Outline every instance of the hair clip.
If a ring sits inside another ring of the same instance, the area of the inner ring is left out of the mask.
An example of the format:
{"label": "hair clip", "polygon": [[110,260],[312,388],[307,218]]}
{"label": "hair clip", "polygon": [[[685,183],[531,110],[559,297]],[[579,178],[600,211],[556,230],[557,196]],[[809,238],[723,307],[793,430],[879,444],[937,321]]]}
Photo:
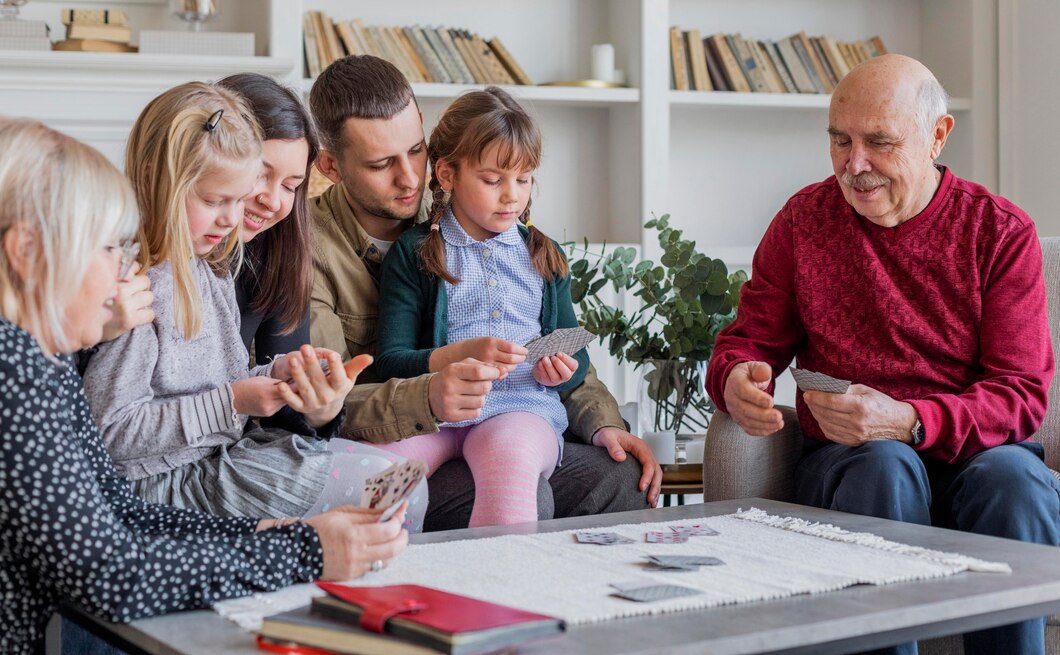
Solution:
{"label": "hair clip", "polygon": [[437,222],[433,222],[430,226],[430,230],[435,232],[440,231],[440,224]]}
{"label": "hair clip", "polygon": [[223,108],[214,112],[207,120],[204,127],[207,132],[213,133],[220,122],[224,112]]}

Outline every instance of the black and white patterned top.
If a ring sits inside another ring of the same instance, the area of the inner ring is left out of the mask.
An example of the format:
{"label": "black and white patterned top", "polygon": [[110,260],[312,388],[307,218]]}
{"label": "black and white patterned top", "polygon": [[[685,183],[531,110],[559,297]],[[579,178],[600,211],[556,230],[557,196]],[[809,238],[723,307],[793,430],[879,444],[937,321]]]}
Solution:
{"label": "black and white patterned top", "polygon": [[123,622],[176,610],[203,607],[216,601],[315,579],[322,573],[323,552],[315,530],[303,522],[255,533],[257,519],[218,517],[146,503],[131,493],[128,482],[119,476],[104,448],[82,392],[78,373],[69,358],[58,362],[46,358],[29,333],[0,318],[0,653],[41,652],[45,624],[61,599],[104,619]]}

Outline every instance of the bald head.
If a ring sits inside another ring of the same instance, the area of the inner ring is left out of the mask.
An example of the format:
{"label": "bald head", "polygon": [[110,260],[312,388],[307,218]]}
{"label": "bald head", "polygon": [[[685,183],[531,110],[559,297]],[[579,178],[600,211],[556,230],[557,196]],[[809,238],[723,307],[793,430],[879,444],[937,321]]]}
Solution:
{"label": "bald head", "polygon": [[845,198],[860,215],[883,227],[894,227],[914,217],[928,205],[942,176],[934,162],[941,153],[953,124],[953,117],[946,114],[946,94],[928,69],[914,59],[898,55],[885,55],[868,61],[854,68],[834,89],[829,111],[830,152],[835,174]]}
{"label": "bald head", "polygon": [[831,107],[858,101],[862,103],[863,110],[881,113],[911,114],[925,139],[931,139],[935,124],[947,111],[948,95],[929,69],[916,59],[898,54],[886,54],[866,61],[852,69],[837,85],[832,96]]}

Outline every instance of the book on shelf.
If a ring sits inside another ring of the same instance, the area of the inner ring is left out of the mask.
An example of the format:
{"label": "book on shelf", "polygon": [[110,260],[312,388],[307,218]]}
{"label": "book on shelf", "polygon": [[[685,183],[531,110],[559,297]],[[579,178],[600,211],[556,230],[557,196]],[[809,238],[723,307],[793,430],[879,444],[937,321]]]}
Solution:
{"label": "book on shelf", "polygon": [[802,32],[775,41],[746,38],[741,33],[727,34],[719,32],[700,39],[699,30],[682,31],[677,26],[670,28],[671,79],[675,90],[704,90],[785,93],[831,93],[840,80],[857,65],[887,51],[879,36],[853,42],[838,41],[828,35],[811,37]]}
{"label": "book on shelf", "polygon": [[303,41],[306,75],[315,77],[337,59],[349,55],[372,55],[388,60],[412,83],[507,84],[532,84],[530,78],[498,38],[488,40],[466,29],[438,27],[365,25],[361,19],[334,21],[323,11],[305,11],[303,15]]}
{"label": "book on shelf", "polygon": [[67,25],[72,23],[87,24],[105,24],[125,26],[129,25],[127,14],[123,11],[119,10],[103,9],[77,9],[63,8],[60,15],[62,24]]}
{"label": "book on shelf", "polygon": [[708,71],[706,58],[701,35],[697,28],[684,32],[686,48],[691,74],[693,89],[699,91],[709,91],[714,89]]}
{"label": "book on shelf", "polygon": [[687,68],[686,64],[687,60],[687,55],[685,51],[685,46],[681,31],[677,26],[670,29],[670,48],[672,80],[673,81],[672,88],[676,90],[689,90],[689,81]]}
{"label": "book on shelf", "polygon": [[377,587],[355,587],[331,583],[317,582],[328,595],[313,598],[311,612],[369,632],[384,633],[415,644],[453,655],[494,650],[535,638],[558,634],[565,629],[565,623],[557,618],[418,585],[396,585]]}
{"label": "book on shelf", "polygon": [[502,63],[516,83],[522,85],[534,85],[531,79],[525,72],[503,44],[499,37],[493,37],[488,43],[501,63]]}
{"label": "book on shelf", "polygon": [[127,44],[132,40],[132,30],[129,26],[114,24],[95,24],[72,22],[67,25],[66,34],[66,39],[85,39],[109,41]]}
{"label": "book on shelf", "polygon": [[728,84],[726,80],[719,61],[710,45],[710,37],[704,37],[702,41],[706,63],[712,86],[714,90],[725,91],[729,91],[734,90]]}
{"label": "book on shelf", "polygon": [[824,93],[830,93],[834,90],[834,86],[827,71],[825,69],[824,65],[817,56],[815,47],[803,30],[792,37],[796,43],[801,44],[812,69],[820,83]]}
{"label": "book on shelf", "polygon": [[813,82],[802,59],[798,54],[791,38],[785,38],[774,43],[799,93],[807,93],[811,94],[818,93],[818,88]]}
{"label": "book on shelf", "polygon": [[839,79],[836,73],[832,68],[831,63],[826,57],[823,51],[821,43],[819,39],[815,37],[810,37],[809,42],[814,54],[819,62],[833,90],[838,83]]}
{"label": "book on shelf", "polygon": [[709,36],[708,46],[714,53],[721,66],[729,90],[737,92],[751,92],[750,86],[739,65],[736,56],[732,51],[724,34],[719,32]]}
{"label": "book on shelf", "polygon": [[779,75],[773,67],[771,61],[765,53],[759,42],[749,38],[744,40],[747,48],[751,53],[755,61],[757,68],[761,71],[769,92],[778,93],[785,93],[786,89],[780,79]]}
{"label": "book on shelf", "polygon": [[316,41],[317,37],[316,32],[315,19],[311,12],[307,12],[303,14],[303,46],[305,62],[305,74],[314,79],[322,72]]}
{"label": "book on shelf", "polygon": [[816,93],[824,94],[829,92],[825,85],[824,81],[822,81],[806,47],[807,45],[796,34],[788,39],[789,40],[814,87]]}
{"label": "book on shelf", "polygon": [[760,44],[772,64],[773,69],[778,76],[783,86],[786,93],[798,93],[799,90],[781,56],[776,43],[770,40],[760,42]]}
{"label": "book on shelf", "polygon": [[418,56],[427,68],[431,81],[437,83],[449,83],[453,81],[441,60],[428,41],[421,27],[405,27],[403,30],[411,45],[417,52]]}
{"label": "book on shelf", "polygon": [[52,44],[51,49],[59,51],[102,52],[118,52],[133,53],[138,52],[138,48],[126,43],[119,43],[111,41],[90,39],[66,39]]}

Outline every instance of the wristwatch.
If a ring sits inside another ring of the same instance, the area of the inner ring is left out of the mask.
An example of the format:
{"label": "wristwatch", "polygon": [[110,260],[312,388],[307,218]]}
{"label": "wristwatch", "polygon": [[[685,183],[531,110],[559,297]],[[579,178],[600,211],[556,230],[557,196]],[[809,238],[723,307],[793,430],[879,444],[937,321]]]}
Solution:
{"label": "wristwatch", "polygon": [[912,446],[916,446],[922,443],[925,438],[925,429],[922,423],[918,417],[911,431]]}

